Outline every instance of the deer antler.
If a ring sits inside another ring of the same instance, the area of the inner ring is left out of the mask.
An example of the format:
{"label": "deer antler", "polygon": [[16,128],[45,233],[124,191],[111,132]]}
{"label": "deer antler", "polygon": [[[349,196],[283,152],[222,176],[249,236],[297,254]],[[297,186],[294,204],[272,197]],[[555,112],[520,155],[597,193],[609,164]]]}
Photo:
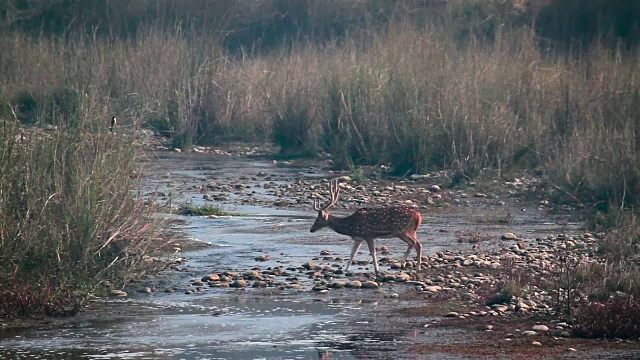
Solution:
{"label": "deer antler", "polygon": [[314,203],[314,210],[318,211],[322,211],[329,208],[333,206],[337,203],[339,197],[339,193],[340,189],[338,185],[338,180],[333,180],[329,182],[329,189],[331,197],[331,198],[330,202],[325,205],[321,207],[320,204],[320,200],[315,198]]}

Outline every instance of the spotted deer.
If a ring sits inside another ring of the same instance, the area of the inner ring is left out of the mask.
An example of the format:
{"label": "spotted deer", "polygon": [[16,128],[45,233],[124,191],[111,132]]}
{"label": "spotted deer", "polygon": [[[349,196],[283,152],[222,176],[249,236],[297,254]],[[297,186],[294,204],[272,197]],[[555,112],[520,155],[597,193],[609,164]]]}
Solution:
{"label": "spotted deer", "polygon": [[321,207],[318,199],[314,199],[314,210],[318,211],[318,215],[309,232],[313,233],[327,226],[338,233],[352,237],[354,244],[345,271],[349,271],[355,255],[359,250],[363,242],[367,243],[373,261],[375,273],[379,274],[379,270],[375,247],[375,238],[393,238],[397,237],[409,245],[402,260],[406,261],[412,249],[416,248],[417,256],[417,269],[421,269],[421,261],[422,245],[417,239],[417,230],[421,223],[421,215],[419,211],[406,207],[360,208],[349,216],[342,218],[331,215],[327,209],[337,204],[340,190],[337,180],[329,182],[329,190],[331,197],[331,201]]}

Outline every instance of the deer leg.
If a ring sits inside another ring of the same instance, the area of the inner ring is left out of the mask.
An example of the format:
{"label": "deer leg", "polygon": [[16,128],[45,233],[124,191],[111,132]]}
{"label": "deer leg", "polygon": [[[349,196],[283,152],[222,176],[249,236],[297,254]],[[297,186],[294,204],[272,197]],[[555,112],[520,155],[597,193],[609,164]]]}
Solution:
{"label": "deer leg", "polygon": [[366,240],[370,251],[370,253],[373,259],[374,269],[376,274],[380,273],[379,272],[378,264],[375,246],[375,239],[368,239]]}
{"label": "deer leg", "polygon": [[417,233],[414,232],[413,237],[407,234],[403,234],[403,235],[399,237],[410,245],[404,255],[404,261],[406,261],[409,254],[412,248],[416,248],[417,258],[417,270],[421,269],[422,259],[421,260],[422,250],[422,245],[417,239]]}
{"label": "deer leg", "polygon": [[349,271],[356,253],[358,252],[361,246],[364,239],[354,238],[354,242],[348,263],[345,269],[345,273]]}
{"label": "deer leg", "polygon": [[409,255],[411,251],[416,245],[417,241],[415,240],[411,237],[405,234],[403,234],[399,236],[399,238],[409,245],[403,256],[403,262],[406,262]]}
{"label": "deer leg", "polygon": [[417,255],[417,269],[419,270],[421,269],[422,259],[422,245],[417,239],[417,234],[414,233],[415,247]]}

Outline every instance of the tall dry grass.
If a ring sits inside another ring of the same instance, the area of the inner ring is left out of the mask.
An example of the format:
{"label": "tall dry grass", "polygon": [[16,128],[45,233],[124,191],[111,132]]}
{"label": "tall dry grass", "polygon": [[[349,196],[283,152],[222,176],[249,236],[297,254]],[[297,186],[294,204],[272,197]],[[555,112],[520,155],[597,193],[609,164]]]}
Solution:
{"label": "tall dry grass", "polygon": [[[112,99],[103,93],[104,79],[94,68],[103,54],[97,49],[77,48],[65,43],[34,42],[18,37],[3,40],[3,45],[14,51],[1,55],[2,71],[0,118],[0,298],[0,317],[71,314],[77,311],[86,294],[108,279],[114,287],[123,283],[141,263],[158,223],[151,218],[151,208],[144,206],[135,192],[140,148],[136,136],[135,122],[114,134],[107,130],[107,124],[112,113]],[[67,60],[72,57],[84,60],[75,62]]]}
{"label": "tall dry grass", "polygon": [[[147,124],[174,136],[176,147],[231,138],[249,140],[272,138],[289,154],[313,154],[324,151],[333,154],[338,165],[390,163],[399,174],[444,167],[454,168],[469,177],[489,166],[507,170],[514,166],[543,167],[555,182],[574,194],[584,194],[589,200],[634,203],[640,191],[636,143],[639,99],[638,54],[596,44],[582,53],[547,52],[540,47],[535,32],[524,27],[502,29],[489,41],[456,42],[456,35],[436,26],[416,27],[406,22],[321,44],[300,42],[263,55],[228,55],[211,36],[185,37],[180,27],[169,33],[151,28],[134,40],[37,40],[16,35],[2,38],[4,53],[0,58],[5,82],[2,93],[29,117],[30,112],[54,114],[58,94],[104,98],[109,110],[132,124]],[[24,104],[24,93],[35,105]]]}

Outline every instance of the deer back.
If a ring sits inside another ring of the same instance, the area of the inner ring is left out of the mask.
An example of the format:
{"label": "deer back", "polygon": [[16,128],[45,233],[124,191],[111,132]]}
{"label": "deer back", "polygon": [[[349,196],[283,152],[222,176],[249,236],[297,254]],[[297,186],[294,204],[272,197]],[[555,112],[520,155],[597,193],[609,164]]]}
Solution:
{"label": "deer back", "polygon": [[406,232],[414,232],[420,224],[421,220],[421,216],[419,212],[413,209],[406,207],[388,207],[386,208],[361,208],[348,217],[342,219],[336,231],[354,237],[370,238],[383,237],[393,237]]}

